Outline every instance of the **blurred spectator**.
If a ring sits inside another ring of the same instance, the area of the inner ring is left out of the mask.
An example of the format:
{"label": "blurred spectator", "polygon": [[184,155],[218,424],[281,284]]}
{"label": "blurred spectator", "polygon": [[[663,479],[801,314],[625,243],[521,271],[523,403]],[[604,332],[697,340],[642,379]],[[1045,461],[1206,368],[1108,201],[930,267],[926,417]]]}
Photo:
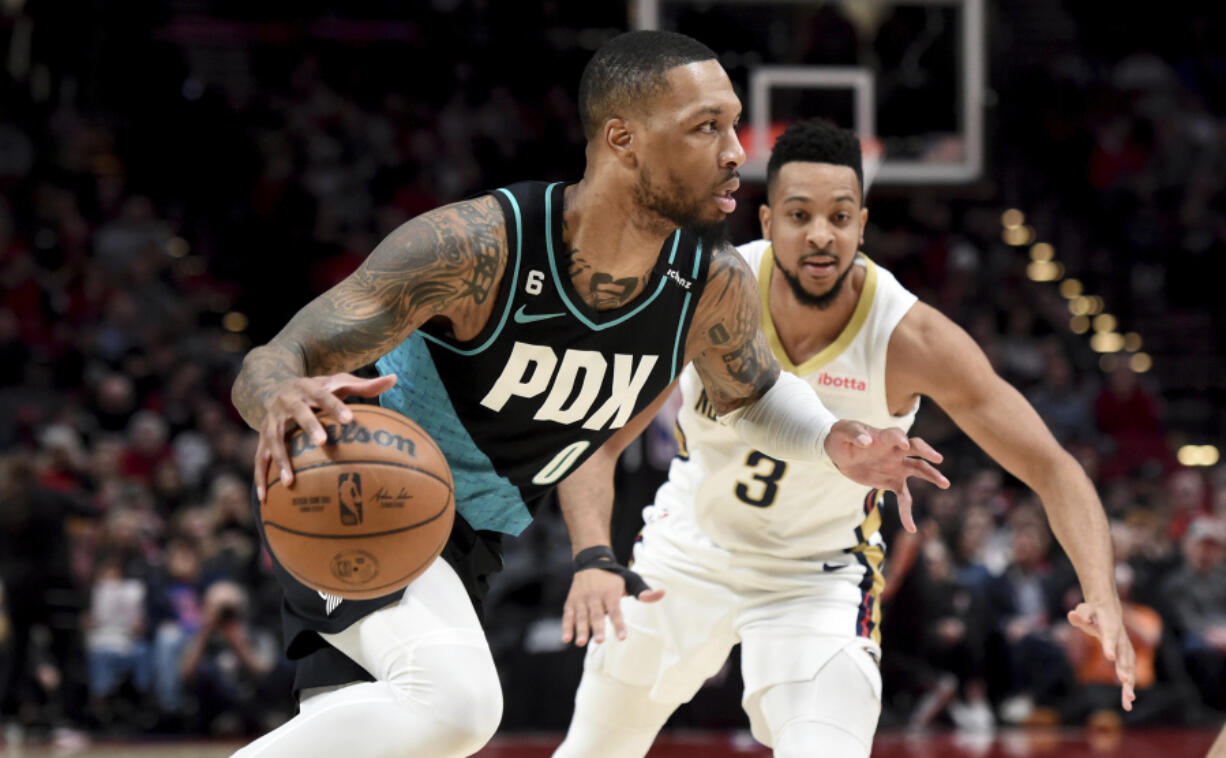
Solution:
{"label": "blurred spectator", "polygon": [[266,630],[253,626],[249,621],[248,594],[240,585],[225,581],[212,584],[204,594],[202,625],[188,640],[180,660],[180,670],[195,707],[194,720],[198,731],[214,734],[252,733],[264,728],[263,720],[269,715],[269,699],[265,699],[270,676],[281,653],[275,637]]}
{"label": "blurred spectator", "polygon": [[145,606],[147,587],[141,579],[124,576],[122,559],[117,555],[104,554],[97,561],[89,609],[84,624],[89,672],[89,688],[96,714],[104,724],[113,718],[114,699],[125,681],[129,681],[139,693],[149,692],[152,684],[152,660],[146,638],[146,623]]}
{"label": "blurred spectator", "polygon": [[919,728],[928,725],[945,707],[949,708],[950,716],[959,727],[976,731],[990,730],[995,722],[988,700],[985,680],[986,618],[983,594],[961,583],[948,550],[942,541],[934,539],[926,542],[923,551],[926,581],[924,594],[927,616],[923,624],[924,632],[921,655],[934,670],[928,675],[934,684],[920,701],[911,715],[909,726]]}
{"label": "blurred spectator", "polygon": [[1084,381],[1079,381],[1073,368],[1058,342],[1046,339],[1042,344],[1043,367],[1041,380],[1026,396],[1060,442],[1066,443],[1072,440],[1088,438],[1092,435],[1094,421],[1090,412],[1093,397]]}
{"label": "blurred spectator", "polygon": [[1181,468],[1172,473],[1167,479],[1165,511],[1169,521],[1170,538],[1177,543],[1183,536],[1190,523],[1196,519],[1210,515],[1207,482],[1201,470],[1193,468]]}
{"label": "blurred spectator", "polygon": [[1172,619],[1180,634],[1188,672],[1196,682],[1206,703],[1215,709],[1226,709],[1226,527],[1217,519],[1201,518],[1191,523],[1182,540],[1183,564],[1165,581],[1163,593],[1173,613]]}
{"label": "blurred spectator", "polygon": [[180,537],[168,543],[164,564],[151,583],[149,594],[149,613],[153,634],[153,653],[155,692],[158,704],[166,715],[175,716],[183,713],[183,689],[180,662],[185,646],[202,626],[203,616],[200,558],[195,544]]}
{"label": "blurred spectator", "polygon": [[6,679],[0,679],[0,714],[16,714],[36,692],[45,692],[59,675],[54,663],[42,664],[56,654],[48,649],[49,642],[36,643],[33,637],[36,629],[46,629],[54,610],[48,602],[47,589],[70,585],[66,528],[78,516],[93,517],[93,510],[64,494],[44,487],[37,480],[32,459],[28,454],[17,452],[0,459],[0,579],[5,589],[5,613],[8,623],[8,649],[13,657]]}
{"label": "blurred spectator", "polygon": [[204,557],[204,573],[209,580],[219,578],[242,582],[250,586],[257,579],[259,572],[257,564],[261,542],[255,525],[251,506],[249,486],[235,476],[227,474],[214,479],[206,505],[214,539]]}
{"label": "blurred spectator", "polygon": [[1023,722],[1031,718],[1036,706],[1052,709],[1067,692],[1071,676],[1065,654],[1052,636],[1052,619],[1064,617],[1059,603],[1060,583],[1047,558],[1051,537],[1041,513],[1034,506],[1019,507],[1011,516],[1012,536],[1012,558],[995,590],[999,629],[1004,641],[1010,663],[1012,698],[1001,706],[1003,719],[1014,723]]}
{"label": "blurred spectator", "polygon": [[1109,437],[1113,446],[1111,455],[1102,463],[1102,475],[1108,479],[1135,473],[1145,464],[1155,465],[1164,470],[1170,462],[1170,453],[1166,446],[1165,431],[1161,423],[1157,398],[1146,388],[1125,362],[1121,362],[1108,376],[1108,383],[1100,392],[1095,402],[1095,413],[1098,429]]}
{"label": "blurred spectator", "polygon": [[168,430],[165,422],[156,412],[145,410],[135,413],[129,424],[127,432],[127,444],[123,453],[121,465],[124,476],[130,480],[147,485],[152,483],[156,470],[162,463],[172,460],[172,452],[167,443]]}

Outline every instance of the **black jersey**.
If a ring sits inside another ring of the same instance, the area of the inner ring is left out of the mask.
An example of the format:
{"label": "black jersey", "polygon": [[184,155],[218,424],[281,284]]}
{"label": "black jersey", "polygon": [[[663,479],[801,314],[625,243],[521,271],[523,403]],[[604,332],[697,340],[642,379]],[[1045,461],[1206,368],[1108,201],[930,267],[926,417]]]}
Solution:
{"label": "black jersey", "polygon": [[695,238],[678,231],[667,239],[644,290],[635,300],[615,310],[597,312],[588,307],[575,290],[567,270],[568,257],[562,236],[563,184],[520,183],[495,192],[507,220],[509,254],[498,297],[487,326],[476,338],[460,343],[424,326],[376,364],[382,374],[397,373],[399,382],[380,397],[380,403],[415,420],[434,438],[445,454],[453,474],[458,513],[474,528],[518,535],[531,521],[530,505],[599,448],[603,442],[664,391],[685,365],[685,336],[704,285],[709,255]]}
{"label": "black jersey", "polygon": [[[417,421],[441,447],[452,471],[457,507],[456,527],[443,554],[476,599],[486,576],[500,568],[499,534],[517,535],[530,523],[533,504],[666,389],[684,366],[686,336],[705,283],[710,256],[696,237],[678,230],[665,241],[644,291],[632,302],[616,310],[597,312],[586,306],[570,279],[562,231],[563,185],[527,182],[494,191],[505,216],[509,255],[489,322],[477,337],[462,343],[426,325],[377,362],[380,374],[396,373],[398,383],[379,397],[380,403]],[[337,633],[364,616],[399,599],[404,590],[374,600],[348,601],[318,593],[295,580],[273,557],[274,572],[286,592],[283,610],[286,649],[291,658],[300,658],[296,689],[370,678],[356,665],[312,632]]]}

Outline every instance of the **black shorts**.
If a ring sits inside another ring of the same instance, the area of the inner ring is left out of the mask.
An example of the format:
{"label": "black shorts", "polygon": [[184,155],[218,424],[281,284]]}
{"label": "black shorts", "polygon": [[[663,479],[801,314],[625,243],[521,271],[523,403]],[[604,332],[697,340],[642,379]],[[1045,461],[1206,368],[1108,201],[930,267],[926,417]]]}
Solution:
{"label": "black shorts", "polygon": [[[296,662],[295,694],[306,688],[337,685],[355,681],[370,681],[374,678],[363,668],[323,640],[319,633],[338,633],[372,612],[399,601],[404,593],[403,589],[378,598],[366,600],[343,600],[329,615],[325,598],[293,577],[269,551],[274,573],[284,592],[282,607],[283,639],[286,656]],[[440,556],[457,572],[480,618],[482,600],[487,592],[489,577],[502,568],[501,533],[475,530],[457,513],[449,540]],[[259,514],[259,501],[252,489],[252,505],[262,540],[267,544]]]}

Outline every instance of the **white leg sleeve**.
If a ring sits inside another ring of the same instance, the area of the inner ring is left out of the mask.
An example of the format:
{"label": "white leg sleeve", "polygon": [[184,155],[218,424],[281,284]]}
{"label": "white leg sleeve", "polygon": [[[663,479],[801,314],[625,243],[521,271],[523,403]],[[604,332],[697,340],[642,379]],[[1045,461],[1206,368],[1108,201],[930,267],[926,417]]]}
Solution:
{"label": "white leg sleeve", "polygon": [[565,740],[553,754],[553,758],[641,758],[646,755],[659,731],[680,703],[659,703],[650,698],[650,687],[631,685],[587,668],[584,673],[576,695],[576,706]]}
{"label": "white leg sleeve", "polygon": [[762,693],[759,708],[767,724],[775,758],[808,758],[818,754],[832,758],[868,758],[881,707],[877,692],[880,685],[869,678],[877,671],[874,663],[854,660],[853,656],[869,657],[861,648],[849,647],[839,652],[809,681],[784,683],[771,686]]}
{"label": "white leg sleeve", "polygon": [[339,634],[322,637],[364,667],[377,681],[370,683],[355,683],[304,699],[299,715],[235,754],[234,758],[298,758],[309,755],[331,755],[347,758],[399,758],[410,755],[437,758],[458,758],[476,753],[492,736],[502,716],[501,690],[490,650],[463,586],[449,565],[439,559],[409,587],[400,603],[369,614]]}
{"label": "white leg sleeve", "polygon": [[741,439],[755,448],[773,457],[812,463],[829,462],[823,445],[832,427],[839,420],[822,403],[811,386],[791,373],[783,371],[773,386],[756,401],[720,417],[719,421],[732,428]]}

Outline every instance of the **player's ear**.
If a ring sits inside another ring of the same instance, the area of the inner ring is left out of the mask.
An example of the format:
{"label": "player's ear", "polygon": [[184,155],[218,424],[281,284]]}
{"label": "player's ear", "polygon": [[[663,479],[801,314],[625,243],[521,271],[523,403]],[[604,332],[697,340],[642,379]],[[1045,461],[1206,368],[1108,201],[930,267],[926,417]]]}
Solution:
{"label": "player's ear", "polygon": [[763,240],[771,241],[771,227],[772,215],[770,206],[764,202],[759,208],[759,218]]}
{"label": "player's ear", "polygon": [[606,145],[617,158],[619,162],[626,163],[632,167],[637,165],[635,131],[633,123],[624,118],[616,117],[606,121],[604,128],[604,138]]}

